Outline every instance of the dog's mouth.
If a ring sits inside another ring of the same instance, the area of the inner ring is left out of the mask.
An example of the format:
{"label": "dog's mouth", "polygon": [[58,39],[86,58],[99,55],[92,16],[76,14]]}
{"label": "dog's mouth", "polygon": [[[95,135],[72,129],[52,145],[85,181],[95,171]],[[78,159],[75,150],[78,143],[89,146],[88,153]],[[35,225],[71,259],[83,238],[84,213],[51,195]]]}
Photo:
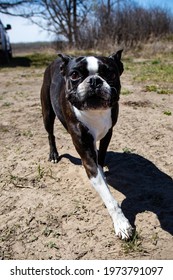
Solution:
{"label": "dog's mouth", "polygon": [[81,110],[96,109],[112,107],[111,106],[110,100],[106,100],[103,98],[99,97],[95,95],[91,95],[93,96],[90,96],[86,99],[82,101],[81,101],[77,98],[69,98],[70,103],[78,109]]}
{"label": "dog's mouth", "polygon": [[86,93],[80,96],[75,93],[77,92],[71,92],[67,97],[71,104],[77,108],[81,110],[95,109],[99,109],[103,108],[104,109],[109,108],[115,105],[115,103],[117,103],[119,99],[119,94],[115,88],[111,88],[111,91],[103,91],[97,90],[93,91],[89,91]]}
{"label": "dog's mouth", "polygon": [[110,90],[109,92],[107,91],[102,90],[98,89],[97,89],[93,91],[91,90],[86,93],[84,97],[80,97],[79,95],[79,99],[81,99],[81,101],[91,102],[96,101],[100,102],[103,101],[109,101],[111,97]]}
{"label": "dog's mouth", "polygon": [[85,100],[81,105],[82,105],[84,109],[91,109],[106,108],[111,107],[111,99],[104,95],[99,95],[96,94],[88,96]]}

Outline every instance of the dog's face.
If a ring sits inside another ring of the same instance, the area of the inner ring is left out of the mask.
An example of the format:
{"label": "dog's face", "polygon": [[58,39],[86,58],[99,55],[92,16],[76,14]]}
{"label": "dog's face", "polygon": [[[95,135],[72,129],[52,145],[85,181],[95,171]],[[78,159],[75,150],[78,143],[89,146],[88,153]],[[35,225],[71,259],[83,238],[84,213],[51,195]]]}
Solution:
{"label": "dog's face", "polygon": [[121,61],[121,56],[122,50],[108,57],[96,57],[92,56],[84,57],[73,58],[65,55],[59,54],[63,62],[61,66],[61,72],[65,78],[66,84],[66,97],[72,105],[80,110],[95,109],[108,108],[113,106],[119,100],[120,88],[121,88],[120,81],[120,76],[123,71],[123,65]]}

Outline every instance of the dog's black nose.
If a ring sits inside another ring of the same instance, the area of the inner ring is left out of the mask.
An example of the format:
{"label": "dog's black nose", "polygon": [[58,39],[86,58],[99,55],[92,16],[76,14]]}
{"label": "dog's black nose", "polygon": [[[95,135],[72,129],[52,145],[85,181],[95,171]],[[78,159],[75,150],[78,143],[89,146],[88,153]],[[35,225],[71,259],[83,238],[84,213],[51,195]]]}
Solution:
{"label": "dog's black nose", "polygon": [[91,77],[90,80],[90,87],[93,89],[95,89],[103,84],[103,81],[98,77]]}

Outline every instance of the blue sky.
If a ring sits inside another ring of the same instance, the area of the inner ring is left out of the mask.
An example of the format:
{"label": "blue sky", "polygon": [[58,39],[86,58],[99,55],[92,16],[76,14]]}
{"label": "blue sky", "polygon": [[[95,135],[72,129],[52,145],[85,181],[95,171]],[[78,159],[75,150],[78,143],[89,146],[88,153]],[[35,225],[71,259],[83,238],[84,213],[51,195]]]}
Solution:
{"label": "blue sky", "polygon": [[142,6],[146,7],[159,6],[163,8],[167,8],[171,10],[173,13],[173,0],[134,0]]}
{"label": "blue sky", "polygon": [[[9,36],[12,43],[30,42],[41,41],[50,41],[54,39],[53,35],[48,34],[47,32],[42,30],[36,25],[31,24],[28,20],[18,17],[14,17],[1,14],[0,13],[0,18],[4,25],[9,24],[11,24],[12,28],[12,30],[8,31]],[[134,1],[140,4],[140,5],[145,7],[147,6],[151,7],[156,5],[169,10],[173,13],[173,0],[136,0]]]}

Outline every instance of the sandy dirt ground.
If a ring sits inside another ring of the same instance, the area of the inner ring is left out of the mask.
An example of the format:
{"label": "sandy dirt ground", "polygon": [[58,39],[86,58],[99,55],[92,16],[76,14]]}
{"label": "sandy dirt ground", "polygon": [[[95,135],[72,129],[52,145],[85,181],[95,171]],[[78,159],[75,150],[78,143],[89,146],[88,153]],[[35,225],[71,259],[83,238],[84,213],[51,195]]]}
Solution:
{"label": "sandy dirt ground", "polygon": [[48,156],[49,150],[46,132],[43,127],[39,95],[44,69],[28,67],[0,68],[0,210],[0,259],[173,259],[173,146],[173,115],[164,114],[165,110],[173,112],[173,95],[163,95],[152,92],[145,92],[143,84],[134,83],[132,75],[125,72],[122,76],[122,87],[131,90],[131,94],[121,96],[119,118],[107,154],[105,172],[111,191],[121,205],[126,216],[136,228],[137,233],[131,242],[126,242],[118,239],[115,235],[111,219],[99,196],[91,186],[83,168],[79,157],[72,144],[70,137],[57,120],[55,132],[59,154],[63,156],[58,164],[48,163]]}

